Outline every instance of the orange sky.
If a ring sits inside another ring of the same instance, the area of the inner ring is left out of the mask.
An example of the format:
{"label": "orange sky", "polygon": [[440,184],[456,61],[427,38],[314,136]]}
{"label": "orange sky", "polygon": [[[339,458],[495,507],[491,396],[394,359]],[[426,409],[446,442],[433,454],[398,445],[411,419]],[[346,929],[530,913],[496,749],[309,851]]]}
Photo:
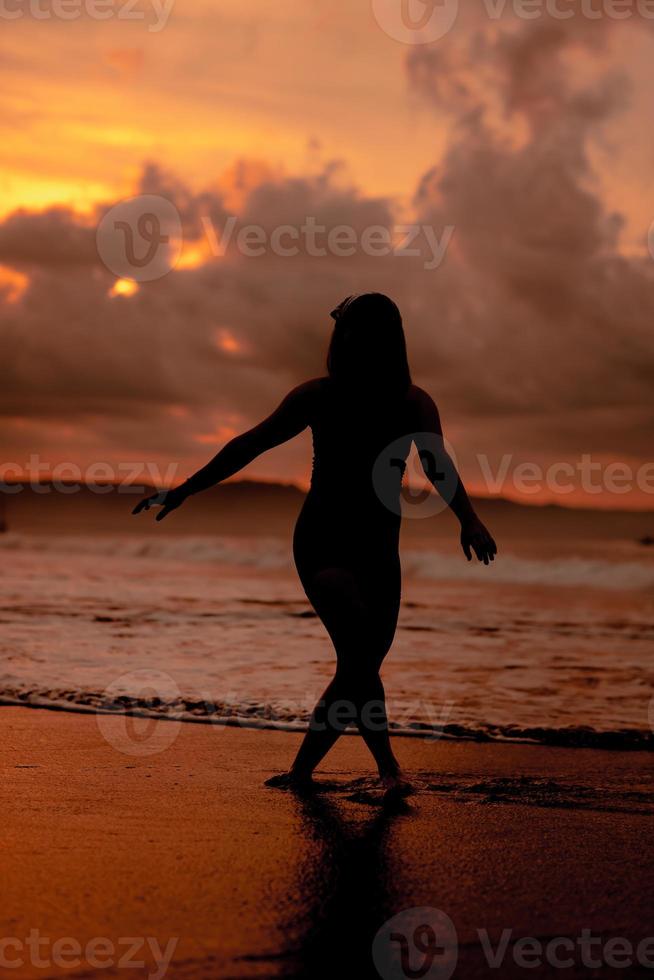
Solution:
{"label": "orange sky", "polygon": [[3,212],[20,205],[38,206],[65,201],[79,208],[130,190],[144,159],[158,160],[198,188],[213,180],[236,160],[244,157],[264,160],[289,172],[302,172],[326,159],[343,158],[356,181],[370,193],[409,194],[444,142],[436,134],[431,116],[407,93],[404,77],[404,48],[377,29],[367,5],[286,3],[257,5],[256,11],[234,0],[214,4],[189,0],[174,7],[163,29],[151,33],[157,16],[142,2],[143,21],[62,22],[22,19],[10,23],[1,45],[11,55],[2,91],[3,147],[2,159]]}
{"label": "orange sky", "polygon": [[[142,0],[137,20],[19,16],[3,24],[0,109],[0,326],[7,375],[0,401],[4,460],[27,467],[30,453],[54,465],[66,461],[85,468],[94,462],[178,461],[183,476],[224,440],[268,412],[292,384],[321,371],[332,305],[349,292],[378,288],[396,297],[404,313],[415,378],[435,395],[465,474],[477,492],[490,490],[477,457],[486,453],[494,472],[509,455],[509,474],[526,461],[547,470],[563,461],[576,467],[586,453],[605,468],[620,460],[641,476],[650,452],[653,270],[646,237],[654,214],[654,128],[649,125],[654,65],[654,21],[524,21],[508,14],[497,21],[467,6],[448,35],[427,45],[404,44],[383,32],[368,2],[266,3],[254,7],[233,1],[174,3],[167,19]],[[218,231],[230,213],[268,230],[316,215],[329,227],[346,223],[359,230],[411,221],[455,229],[443,264],[426,270],[421,257],[247,257],[235,250],[213,257],[202,222],[208,214]],[[181,214],[184,246],[177,268],[159,280],[136,284],[106,268],[96,255],[95,229],[106,208],[139,191],[164,195]],[[510,476],[498,491],[519,498],[607,506],[651,506],[651,494],[637,488],[630,493],[590,493],[577,483],[569,495],[548,488],[526,495]],[[256,463],[248,475],[304,480],[308,473],[304,439]]]}

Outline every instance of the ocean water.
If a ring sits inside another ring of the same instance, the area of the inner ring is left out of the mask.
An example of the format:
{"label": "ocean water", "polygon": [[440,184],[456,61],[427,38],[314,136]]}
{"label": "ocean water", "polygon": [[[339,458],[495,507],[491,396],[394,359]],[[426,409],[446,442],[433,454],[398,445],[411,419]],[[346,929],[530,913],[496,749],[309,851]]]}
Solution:
{"label": "ocean water", "polygon": [[[303,594],[292,565],[289,542],[280,538],[170,537],[4,533],[0,538],[0,702],[263,728],[301,729],[332,672],[333,654],[329,640]],[[652,749],[654,717],[654,556],[651,549],[620,541],[604,546],[541,548],[538,556],[508,545],[492,568],[468,564],[455,550],[405,549],[403,553],[403,600],[396,642],[383,668],[392,725],[399,735],[433,738],[518,739],[560,744]]]}

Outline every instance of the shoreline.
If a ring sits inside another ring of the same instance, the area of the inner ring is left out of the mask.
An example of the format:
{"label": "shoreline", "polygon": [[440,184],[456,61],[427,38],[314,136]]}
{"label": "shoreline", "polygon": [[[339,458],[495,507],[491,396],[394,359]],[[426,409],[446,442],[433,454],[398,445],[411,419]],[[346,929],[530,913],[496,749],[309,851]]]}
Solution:
{"label": "shoreline", "polygon": [[[426,726],[416,725],[415,729],[398,727],[394,728],[391,720],[390,733],[393,739],[416,739],[428,743],[443,741],[483,744],[535,746],[580,750],[634,753],[650,753],[654,751],[654,733],[646,730],[626,729],[614,732],[602,732],[583,726],[557,729],[537,728],[517,731],[515,735],[504,734],[503,726],[489,724],[488,729],[495,730],[492,735],[484,729],[478,730],[455,724],[429,730]],[[0,696],[0,710],[19,708],[95,716],[136,718],[146,721],[166,722],[265,732],[270,731],[292,734],[302,734],[307,730],[304,722],[294,723],[273,719],[224,718],[188,713],[168,713],[136,708],[121,710],[90,705],[83,702],[29,701]],[[358,729],[349,727],[341,735],[355,737],[359,735]],[[528,733],[539,733],[540,738]]]}
{"label": "shoreline", "polygon": [[[11,898],[0,927],[22,945],[32,929],[51,940],[69,936],[85,951],[99,936],[116,947],[121,937],[149,937],[164,951],[176,940],[164,975],[170,979],[377,976],[371,953],[373,940],[388,918],[415,908],[433,908],[451,919],[458,937],[458,977],[474,980],[490,975],[481,937],[488,934],[495,950],[508,929],[512,936],[499,977],[524,977],[524,967],[515,962],[516,941],[524,937],[581,936],[584,931],[637,944],[654,931],[654,869],[651,818],[654,813],[654,775],[647,755],[549,747],[407,739],[397,746],[401,762],[420,790],[400,812],[387,811],[361,739],[340,740],[318,775],[318,792],[306,799],[264,787],[264,779],[289,767],[298,735],[185,725],[151,722],[149,754],[138,756],[138,738],[127,753],[119,748],[129,716],[108,717],[104,733],[91,715],[6,708],[0,715],[5,745],[3,776],[6,789],[6,889]],[[27,962],[9,974],[27,980],[43,975],[43,969]],[[163,976],[153,970],[120,968],[117,976]],[[48,976],[64,976],[71,970],[51,962]],[[583,963],[566,976],[588,976]],[[537,975],[561,975],[546,965]]]}

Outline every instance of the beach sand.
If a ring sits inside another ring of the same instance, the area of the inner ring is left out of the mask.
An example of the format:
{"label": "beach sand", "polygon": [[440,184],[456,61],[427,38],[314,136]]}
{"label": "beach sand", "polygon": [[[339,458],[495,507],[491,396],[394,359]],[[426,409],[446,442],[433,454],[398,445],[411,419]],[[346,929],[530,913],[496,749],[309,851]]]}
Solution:
{"label": "beach sand", "polygon": [[[480,977],[565,976],[647,976],[653,970],[639,967],[592,970],[576,946],[570,968],[525,969],[514,941],[534,936],[544,945],[555,937],[598,939],[589,955],[605,959],[604,942],[620,937],[635,945],[654,933],[654,784],[650,754],[515,745],[397,739],[397,753],[421,790],[400,813],[383,809],[360,738],[343,737],[319,774],[324,791],[305,799],[264,787],[265,778],[289,766],[299,735],[150,720],[142,746],[154,754],[136,755],[141,742],[125,716],[99,717],[47,710],[4,708],[0,714],[4,745],[4,906],[1,935],[16,941],[2,950],[7,960],[22,964],[3,971],[13,977],[74,976],[261,977],[378,977],[371,953],[372,939],[388,917],[415,907],[430,907],[448,915],[458,935],[458,963],[446,949],[448,929],[434,912],[440,948],[430,976]],[[400,976],[398,945],[382,938],[375,945],[383,976]],[[493,948],[511,930],[503,963],[493,970],[482,949],[486,929]],[[25,942],[38,929],[40,962]],[[68,936],[74,945],[53,945]]]}

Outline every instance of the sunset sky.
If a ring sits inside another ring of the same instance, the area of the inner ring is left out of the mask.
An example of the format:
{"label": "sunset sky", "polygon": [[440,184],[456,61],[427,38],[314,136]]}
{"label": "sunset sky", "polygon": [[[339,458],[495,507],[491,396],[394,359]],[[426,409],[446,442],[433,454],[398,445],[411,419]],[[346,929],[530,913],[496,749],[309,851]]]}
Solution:
{"label": "sunset sky", "polygon": [[[509,477],[517,464],[576,465],[588,454],[602,469],[617,462],[642,475],[651,456],[654,364],[654,261],[647,245],[654,214],[654,19],[521,17],[507,11],[495,20],[482,4],[467,4],[446,36],[426,43],[403,43],[382,28],[380,12],[395,0],[250,3],[177,0],[168,12],[141,0],[133,20],[117,15],[125,0],[115,0],[112,17],[62,20],[46,5],[6,1],[2,9],[23,12],[3,23],[0,38],[0,303],[2,458],[14,468],[28,468],[31,453],[47,464],[156,464],[178,463],[182,479],[233,435],[267,415],[291,386],[322,372],[332,307],[347,294],[375,289],[392,295],[403,312],[414,376],[437,400],[448,436],[472,489],[543,502],[652,508],[654,466],[647,477],[651,491],[589,492],[578,483],[565,495],[545,486],[525,496]],[[270,233],[281,225],[352,226],[358,238],[373,226],[426,225],[439,241],[449,227],[445,259],[434,268],[424,235],[420,255],[313,255],[245,254],[232,242],[223,255],[213,255],[206,224],[219,236],[230,216]],[[167,276],[135,283],[109,269],[95,242],[98,223],[112,205],[138,194],[160,195],[175,204],[182,226],[181,257]],[[304,482],[309,474],[310,442],[304,437],[258,460],[245,475]],[[489,488],[477,455],[486,454],[493,473],[508,459],[508,483]]]}

